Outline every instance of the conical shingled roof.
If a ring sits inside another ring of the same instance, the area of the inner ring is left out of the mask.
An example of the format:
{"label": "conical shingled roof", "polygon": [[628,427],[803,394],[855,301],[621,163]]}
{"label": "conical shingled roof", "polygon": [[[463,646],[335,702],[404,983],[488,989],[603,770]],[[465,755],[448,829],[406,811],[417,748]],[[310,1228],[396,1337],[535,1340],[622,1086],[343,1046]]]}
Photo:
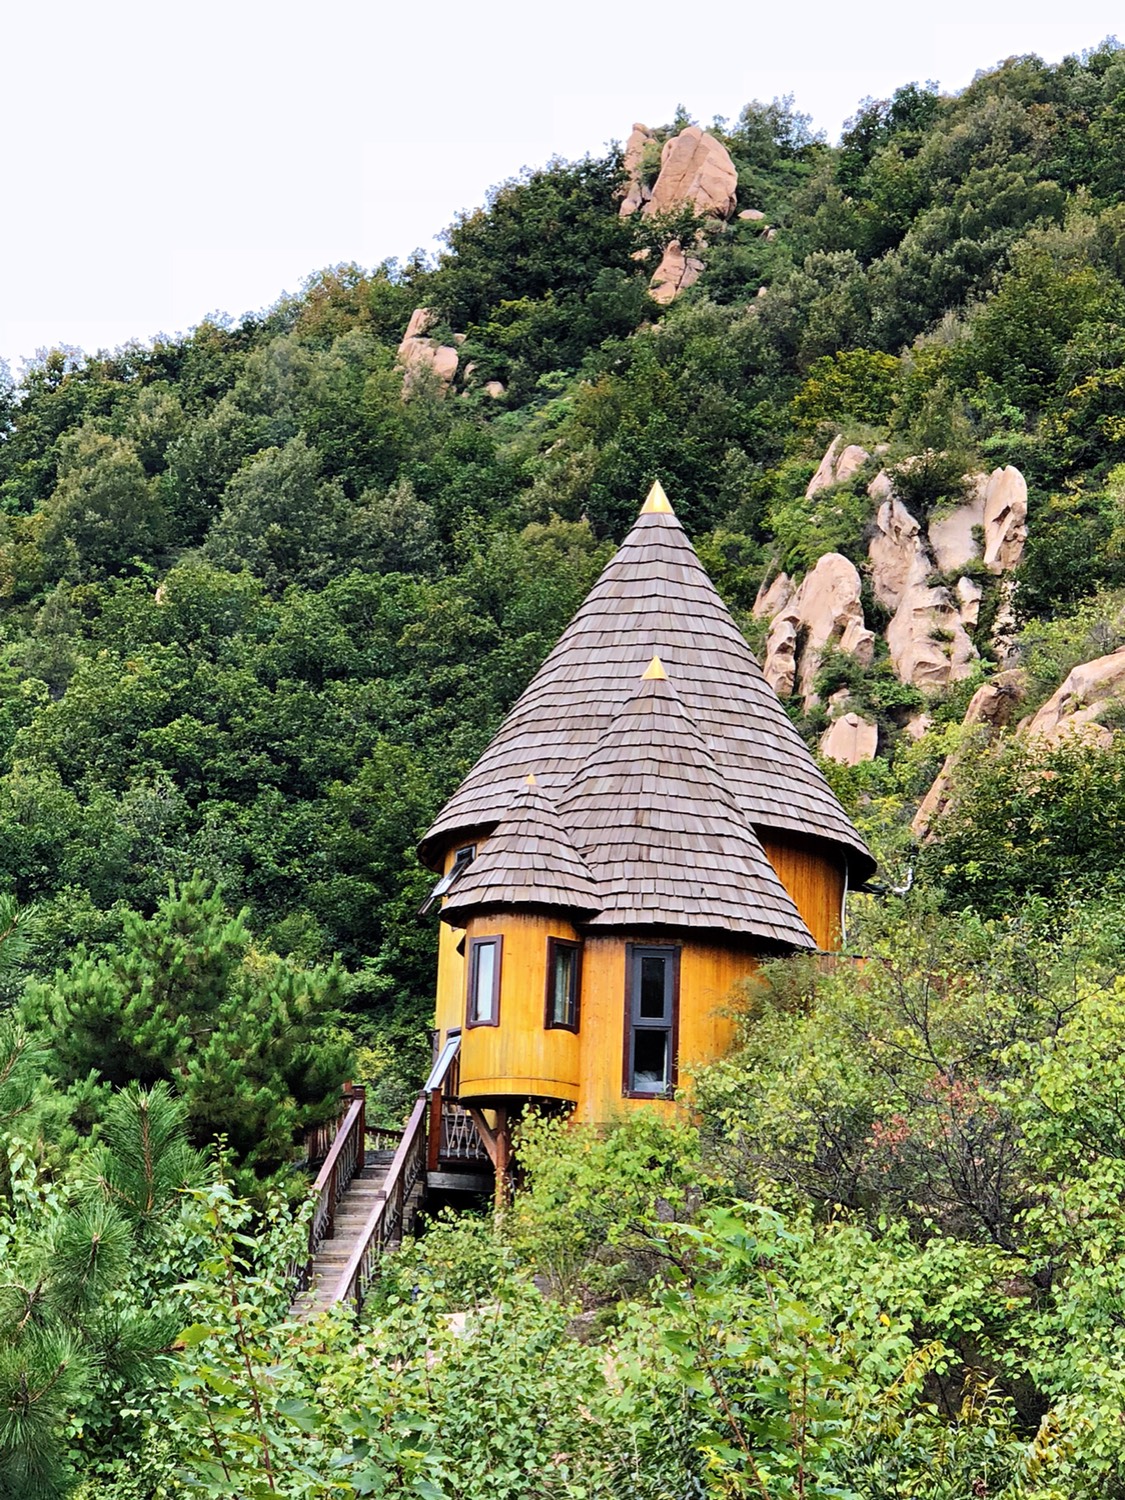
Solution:
{"label": "conical shingled roof", "polygon": [[712,756],[655,658],[634,697],[616,717],[559,802],[558,814],[582,854],[601,894],[601,910],[588,924],[589,928],[650,926],[715,930],[756,937],[789,949],[817,946],[726,786]]}
{"label": "conical shingled roof", "polygon": [[527,767],[533,764],[545,791],[555,796],[568,784],[631,691],[646,664],[655,653],[663,659],[689,715],[709,747],[725,781],[753,829],[760,834],[792,834],[831,842],[844,854],[855,882],[874,871],[874,861],[807,750],[702,566],[662,491],[655,493],[556,645],[485,751],[424,838],[419,853],[430,862],[454,834],[497,823]]}
{"label": "conical shingled roof", "polygon": [[441,917],[459,927],[473,910],[503,906],[530,906],[562,908],[581,916],[596,913],[602,905],[596,885],[556,813],[554,805],[530,777],[487,842],[457,881],[442,909]]}

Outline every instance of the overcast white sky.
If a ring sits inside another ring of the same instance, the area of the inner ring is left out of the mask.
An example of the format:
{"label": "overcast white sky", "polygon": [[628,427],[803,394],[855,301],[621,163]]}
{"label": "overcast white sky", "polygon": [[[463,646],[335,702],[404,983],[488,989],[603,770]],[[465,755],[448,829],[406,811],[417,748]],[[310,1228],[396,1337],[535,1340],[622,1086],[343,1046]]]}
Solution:
{"label": "overcast white sky", "polygon": [[7,0],[0,62],[0,99],[9,125],[3,154],[0,241],[0,352],[15,368],[40,346],[64,342],[91,350],[189,328],[210,311],[242,312],[266,306],[316,268],[350,259],[369,265],[432,243],[457,210],[481,202],[490,184],[557,154],[572,158],[626,136],[632,121],[665,122],[680,101],[702,122],[790,91],[833,140],[860,98],[931,77],[953,90],[1005,55],[1034,51],[1053,62],[1125,27],[1120,8],[1107,0],[948,0],[920,5],[904,0],[799,0],[795,3],[569,0],[565,3],[344,0],[319,6],[294,0],[51,0]]}

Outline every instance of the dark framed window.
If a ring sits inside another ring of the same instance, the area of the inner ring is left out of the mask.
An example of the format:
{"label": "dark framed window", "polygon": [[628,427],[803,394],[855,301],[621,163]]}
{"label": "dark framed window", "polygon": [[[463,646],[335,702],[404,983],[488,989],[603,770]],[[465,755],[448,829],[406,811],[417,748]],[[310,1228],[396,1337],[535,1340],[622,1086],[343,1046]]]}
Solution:
{"label": "dark framed window", "polygon": [[503,939],[498,935],[472,939],[469,944],[468,965],[467,1015],[466,1022],[468,1027],[499,1024],[500,976]]}
{"label": "dark framed window", "polygon": [[545,1025],[548,1029],[564,1029],[577,1032],[579,1024],[579,1009],[581,948],[577,942],[551,937],[547,941],[547,961]]}
{"label": "dark framed window", "polygon": [[649,945],[631,944],[627,946],[623,1093],[629,1097],[670,1097],[677,1083],[678,1010],[680,948],[674,945]]}

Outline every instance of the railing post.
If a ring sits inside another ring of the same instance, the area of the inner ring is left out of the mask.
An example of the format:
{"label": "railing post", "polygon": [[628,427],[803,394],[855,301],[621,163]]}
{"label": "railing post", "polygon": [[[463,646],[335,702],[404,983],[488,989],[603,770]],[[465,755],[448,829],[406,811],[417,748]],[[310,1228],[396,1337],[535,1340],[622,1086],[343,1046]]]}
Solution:
{"label": "railing post", "polygon": [[431,1091],[428,1115],[427,1170],[434,1171],[439,1170],[442,1139],[442,1128],[444,1103],[442,1091],[438,1088]]}

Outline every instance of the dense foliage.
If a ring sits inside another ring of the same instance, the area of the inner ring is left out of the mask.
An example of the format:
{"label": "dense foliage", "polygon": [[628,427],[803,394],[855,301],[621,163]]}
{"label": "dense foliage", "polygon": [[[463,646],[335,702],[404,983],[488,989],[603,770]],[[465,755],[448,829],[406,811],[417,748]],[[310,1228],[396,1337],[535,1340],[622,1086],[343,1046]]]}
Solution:
{"label": "dense foliage", "polygon": [[[828,438],[876,443],[907,505],[923,519],[959,494],[971,469],[1015,462],[1030,481],[1030,537],[1019,575],[1016,655],[1035,707],[1073,666],[1125,644],[1125,51],[1109,42],[1055,66],[1014,57],[952,97],[915,83],[863,104],[833,147],[784,99],[712,125],[738,168],[738,207],[764,214],[726,226],[619,218],[620,154],[526,172],[453,224],[435,261],[326,269],[266,313],[111,352],[43,351],[0,398],[0,1496],[545,1496],[1104,1499],[1125,1496],[1121,1426],[1122,890],[1125,765],[1113,714],[1100,741],[1038,749],[1010,736],[987,749],[959,727],[969,695],[994,665],[987,595],[976,632],[981,674],[928,701],[931,731],[910,744],[901,725],[923,702],[880,654],[867,672],[836,652],[821,662],[820,694],[845,686],[881,726],[880,760],[830,774],[891,875],[916,884],[905,907],[853,899],[853,963],[776,965],[743,1004],[736,1050],[692,1084],[699,1123],[672,1127],[642,1116],[598,1137],[528,1119],[519,1145],[525,1183],[504,1219],[445,1222],[388,1264],[362,1323],[290,1324],[288,1268],[303,1235],[296,1145],[356,1069],[392,1124],[424,1064],[435,941],[416,841],[565,625],[658,474],[738,619],[771,569],[802,573],[830,548],[863,559],[873,466],[810,509],[804,489]],[[451,386],[416,371],[405,385],[395,349],[419,306],[460,358]],[[704,274],[669,308],[648,297],[653,251],[701,230]],[[911,846],[910,814],[951,750],[955,795],[921,851]]]}

